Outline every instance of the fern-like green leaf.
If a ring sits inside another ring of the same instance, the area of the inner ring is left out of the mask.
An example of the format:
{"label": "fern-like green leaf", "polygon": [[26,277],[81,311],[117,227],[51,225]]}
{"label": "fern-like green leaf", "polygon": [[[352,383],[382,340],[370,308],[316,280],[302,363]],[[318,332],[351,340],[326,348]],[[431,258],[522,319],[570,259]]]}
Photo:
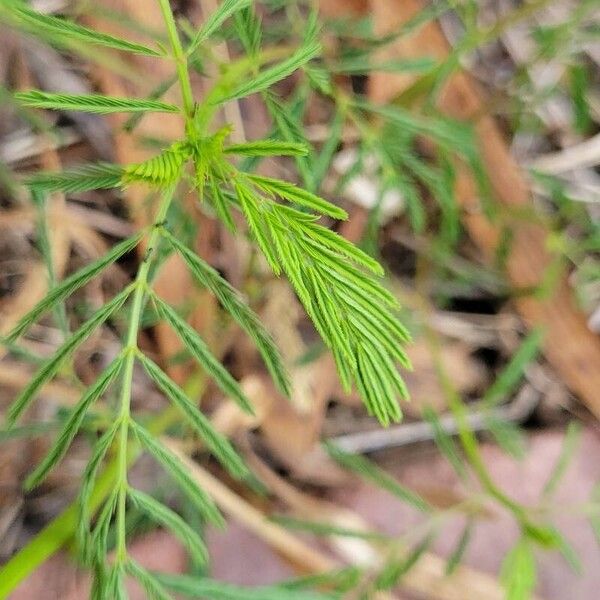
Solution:
{"label": "fern-like green leaf", "polygon": [[102,46],[118,50],[149,56],[161,56],[161,53],[147,46],[93,30],[62,18],[46,15],[30,9],[26,4],[15,0],[2,0],[0,4],[6,15],[15,26],[20,27],[37,35],[48,35],[69,41],[77,41],[89,44]]}
{"label": "fern-like green leaf", "polygon": [[304,156],[308,154],[308,148],[303,144],[295,142],[291,142],[267,139],[251,142],[229,145],[223,149],[224,153],[248,156]]}
{"label": "fern-like green leaf", "polygon": [[198,564],[205,564],[208,559],[208,554],[205,545],[200,538],[194,531],[182,518],[169,508],[143,492],[130,488],[128,491],[128,496],[133,502],[140,509],[155,522],[162,525],[171,531],[184,545],[194,560]]}
{"label": "fern-like green leaf", "polygon": [[344,210],[313,194],[288,182],[257,175],[248,175],[248,177],[256,187],[271,194],[285,199],[289,201],[316,211],[322,214],[330,216],[337,219],[347,219],[348,215]]}
{"label": "fern-like green leaf", "polygon": [[[237,197],[259,244],[276,273],[284,270],[316,328],[333,353],[344,389],[349,389],[354,382],[365,403],[368,413],[377,417],[382,424],[400,420],[401,412],[397,398],[408,398],[408,391],[395,366],[396,361],[410,369],[410,362],[402,347],[409,336],[387,308],[397,307],[397,301],[372,274],[364,271],[361,266],[380,273],[381,269],[371,258],[314,221],[314,217],[264,198],[262,202],[254,198],[252,191],[236,182]],[[289,196],[285,183],[249,175],[250,181],[259,183]]]}
{"label": "fern-like green leaf", "polygon": [[195,430],[205,443],[209,449],[219,460],[226,469],[236,478],[245,478],[248,474],[247,468],[228,440],[216,431],[208,420],[176,383],[172,381],[162,369],[147,357],[140,355],[140,361],[150,377],[163,393],[181,410]]}
{"label": "fern-like green leaf", "polygon": [[325,448],[332,458],[348,469],[358,474],[362,477],[389,492],[424,513],[431,513],[433,509],[424,499],[411,490],[403,486],[387,473],[365,458],[361,456],[348,454],[340,449],[332,443],[326,443]]}
{"label": "fern-like green leaf", "polygon": [[26,107],[58,110],[75,111],[102,114],[140,112],[157,112],[176,113],[181,110],[175,105],[155,100],[150,100],[115,97],[96,94],[86,94],[82,95],[53,93],[36,90],[15,93],[14,98]]}
{"label": "fern-like green leaf", "polygon": [[232,233],[236,231],[236,226],[231,213],[229,205],[230,203],[222,189],[221,182],[217,180],[215,176],[211,175],[208,182],[212,204],[218,216],[227,228]]}
{"label": "fern-like green leaf", "polygon": [[184,575],[172,575],[160,573],[155,573],[156,578],[166,587],[179,594],[193,598],[209,598],[213,600],[331,600],[331,596],[303,590],[293,590],[280,586],[241,587],[207,578]]}
{"label": "fern-like green leaf", "polygon": [[42,172],[25,178],[24,183],[31,188],[48,192],[60,191],[66,193],[78,193],[93,190],[117,188],[122,184],[123,168],[122,166],[105,163],[83,165],[69,170],[57,172]]}
{"label": "fern-like green leaf", "polygon": [[218,299],[226,310],[239,324],[252,339],[262,356],[277,386],[284,394],[289,395],[290,390],[288,376],[278,349],[270,336],[255,313],[251,311],[238,292],[211,267],[165,229],[163,234],[175,250],[180,254],[199,283],[209,289]]}
{"label": "fern-like green leaf", "polygon": [[279,81],[287,77],[319,54],[321,50],[321,45],[314,40],[309,43],[304,45],[295,52],[287,59],[263,71],[251,80],[238,86],[234,91],[219,99],[219,103],[241,98],[256,93],[261,92],[272,86]]}
{"label": "fern-like green leaf", "polygon": [[174,329],[188,350],[203,368],[214,380],[224,393],[229,396],[248,414],[254,414],[253,407],[241,389],[238,383],[211,352],[207,345],[197,332],[177,314],[175,310],[154,294],[152,297],[160,317]]}
{"label": "fern-like green leaf", "polygon": [[184,142],[176,142],[167,149],[156,156],[148,160],[138,164],[127,166],[125,170],[124,182],[137,181],[145,181],[156,185],[165,186],[173,185],[181,177],[182,171],[184,165],[191,155],[191,150],[188,144]]}
{"label": "fern-like green leaf", "polygon": [[44,314],[84,285],[125,254],[133,249],[139,242],[143,234],[141,232],[116,245],[105,255],[70,276],[48,292],[45,297],[26,314],[6,337],[7,341],[14,342],[31,325]]}
{"label": "fern-like green leaf", "polygon": [[133,420],[131,427],[142,445],[164,468],[169,475],[176,480],[181,489],[207,521],[217,526],[223,526],[224,522],[222,517],[212,500],[196,483],[189,474],[187,469],[173,453],[156,439],[153,435]]}
{"label": "fern-like green leaf", "polygon": [[7,425],[10,429],[19,417],[27,408],[45,383],[55,376],[63,362],[89,335],[123,305],[131,292],[133,286],[129,286],[94,314],[94,316],[86,322],[68,338],[49,360],[41,367],[11,406],[7,413]]}
{"label": "fern-like green leaf", "polygon": [[80,428],[86,413],[89,408],[105,391],[120,371],[124,359],[120,354],[87,390],[70,414],[54,444],[46,454],[43,460],[33,472],[26,478],[25,489],[29,490],[40,484],[63,457]]}
{"label": "fern-like green leaf", "polygon": [[81,485],[78,497],[79,515],[78,519],[76,536],[84,558],[84,562],[89,562],[91,557],[90,538],[89,534],[91,517],[90,502],[98,470],[120,426],[119,420],[115,420],[114,422],[97,441],[93,447],[92,454],[87,464],[81,479]]}
{"label": "fern-like green leaf", "polygon": [[150,600],[172,600],[170,595],[153,574],[142,567],[135,561],[133,559],[129,559],[125,567],[127,573],[136,579],[141,585]]}
{"label": "fern-like green leaf", "polygon": [[251,4],[251,0],[224,0],[220,5],[205,21],[194,37],[187,50],[188,55],[192,53],[220,27],[222,23],[237,12],[245,8]]}

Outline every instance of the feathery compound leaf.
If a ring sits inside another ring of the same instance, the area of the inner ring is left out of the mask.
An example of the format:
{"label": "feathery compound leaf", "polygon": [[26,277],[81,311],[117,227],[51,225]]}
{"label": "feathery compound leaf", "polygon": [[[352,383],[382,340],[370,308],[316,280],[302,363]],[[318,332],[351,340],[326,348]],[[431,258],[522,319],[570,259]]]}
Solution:
{"label": "feathery compound leaf", "polygon": [[262,356],[269,371],[279,389],[285,394],[289,396],[289,379],[280,354],[274,342],[256,315],[241,298],[239,293],[210,266],[167,231],[163,229],[163,234],[177,252],[178,251],[199,283],[209,289],[216,296],[223,306],[253,340]]}
{"label": "feathery compound leaf", "polygon": [[320,53],[321,47],[317,41],[312,41],[297,50],[294,54],[287,59],[276,65],[263,71],[251,80],[241,85],[231,93],[219,99],[219,103],[244,97],[265,90],[281,80],[287,77]]}
{"label": "feathery compound leaf", "polygon": [[191,155],[191,150],[188,144],[184,142],[176,142],[167,149],[156,156],[148,160],[138,164],[127,166],[125,169],[124,181],[144,181],[163,186],[173,185],[180,178],[183,167]]}
{"label": "feathery compound leaf", "polygon": [[208,557],[206,547],[200,538],[194,531],[182,518],[169,508],[143,492],[130,488],[128,491],[129,498],[151,519],[169,529],[185,546],[194,560],[199,564],[206,564]]}
{"label": "feathery compound leaf", "polygon": [[19,25],[37,35],[47,34],[68,40],[80,41],[89,44],[97,45],[148,56],[162,56],[159,52],[144,45],[132,42],[107,34],[101,33],[62,18],[42,14],[31,9],[22,3],[18,3],[13,0],[3,0],[1,4],[4,10],[8,10],[8,17]]}
{"label": "feathery compound leaf", "polygon": [[337,219],[344,220],[348,218],[348,214],[344,210],[321,198],[311,193],[288,182],[257,175],[248,175],[248,177],[256,187],[276,196],[278,196],[296,204],[301,205]]}
{"label": "feathery compound leaf", "polygon": [[58,110],[67,110],[103,114],[126,112],[158,112],[177,113],[180,109],[175,105],[159,101],[116,97],[93,94],[85,95],[63,94],[44,92],[37,90],[32,90],[24,92],[18,92],[14,94],[15,99],[27,107]]}
{"label": "feathery compound leaf", "polygon": [[96,381],[86,392],[70,414],[54,444],[38,467],[30,474],[25,483],[25,489],[29,490],[40,484],[63,457],[81,426],[86,413],[90,406],[103,394],[119,372],[123,362],[123,358],[120,354],[99,377]]}
{"label": "feathery compound leaf", "polygon": [[273,140],[268,139],[251,142],[236,144],[228,146],[223,149],[224,153],[229,154],[235,154],[247,156],[304,156],[308,154],[308,147],[302,143]]}
{"label": "feathery compound leaf", "polygon": [[216,456],[226,469],[236,478],[243,478],[248,475],[248,471],[241,459],[228,440],[216,431],[210,422],[186,395],[184,391],[163,372],[158,365],[145,356],[140,355],[140,361],[151,378],[166,396],[181,410],[212,453]]}
{"label": "feathery compound leaf", "polygon": [[33,377],[29,383],[10,407],[7,414],[7,425],[10,429],[18,418],[34,399],[41,387],[56,374],[62,363],[88,336],[122,306],[131,292],[132,286],[129,286],[98,311],[76,331],[72,335],[39,370]]}
{"label": "feathery compound leaf", "polygon": [[220,183],[212,174],[209,178],[209,185],[211,200],[214,208],[218,216],[230,232],[236,232],[236,226],[229,207],[229,201],[223,191]]}
{"label": "feathery compound leaf", "polygon": [[126,572],[137,580],[141,585],[149,598],[153,600],[172,600],[170,596],[165,589],[152,573],[147,571],[136,562],[131,559],[129,559],[125,566]]}
{"label": "feathery compound leaf", "polygon": [[432,512],[432,507],[421,497],[412,491],[399,484],[394,478],[367,459],[361,456],[348,454],[333,444],[331,443],[325,443],[325,448],[332,458],[345,467],[391,493],[397,497],[423,512],[428,513]]}
{"label": "feathery compound leaf", "polygon": [[42,172],[26,178],[23,183],[33,189],[49,192],[60,191],[67,193],[77,193],[92,190],[117,188],[122,184],[123,167],[107,163],[97,163],[84,165],[68,170],[57,172]]}
{"label": "feathery compound leaf", "polygon": [[82,478],[81,486],[78,497],[79,514],[77,530],[77,540],[82,549],[82,553],[86,560],[90,558],[89,537],[91,515],[89,507],[95,480],[99,467],[105,456],[120,426],[120,420],[115,420],[114,422],[97,441],[93,449],[92,455],[86,466]]}
{"label": "feathery compound leaf", "polygon": [[233,399],[248,414],[254,414],[253,407],[242,391],[238,383],[211,352],[207,345],[197,332],[187,323],[167,304],[154,294],[152,297],[160,317],[172,326],[186,347],[204,369],[215,381],[222,391]]}
{"label": "feathery compound leaf", "polygon": [[17,324],[7,337],[7,341],[13,342],[32,324],[42,315],[84,285],[125,254],[130,251],[137,245],[144,233],[140,232],[134,236],[114,246],[107,254],[73,274],[47,293],[44,299],[34,306]]}
{"label": "feathery compound leaf", "polygon": [[211,498],[203,491],[191,477],[186,468],[177,457],[148,431],[133,420],[130,426],[142,445],[164,468],[171,477],[176,480],[180,488],[208,522],[212,523],[218,526],[222,526],[224,522],[222,517]]}
{"label": "feathery compound leaf", "polygon": [[[401,347],[409,336],[386,307],[396,307],[396,300],[371,273],[366,273],[352,262],[380,273],[381,268],[369,257],[325,228],[314,223],[314,217],[266,199],[256,201],[251,191],[238,183],[236,188],[240,202],[258,241],[274,271],[284,270],[317,330],[334,355],[340,378],[346,390],[355,382],[369,412],[385,425],[402,419],[397,397],[408,398],[408,391],[396,369],[395,360],[410,369],[410,361]],[[266,178],[248,176],[249,180],[264,182]],[[273,179],[278,184],[286,184]]]}
{"label": "feathery compound leaf", "polygon": [[226,20],[237,12],[245,8],[251,4],[251,0],[224,0],[220,5],[215,12],[212,13],[198,31],[189,46],[187,51],[188,55],[194,52],[199,46],[203,42],[211,36],[222,24]]}
{"label": "feathery compound leaf", "polygon": [[257,200],[254,196],[251,190],[242,185],[236,183],[235,188],[236,194],[249,225],[252,233],[255,239],[274,272],[279,275],[281,271],[273,246],[271,236]]}
{"label": "feathery compound leaf", "polygon": [[307,591],[287,589],[283,586],[255,587],[240,587],[207,578],[183,575],[170,575],[156,572],[155,577],[166,587],[177,593],[194,598],[209,598],[213,600],[331,600],[331,596]]}

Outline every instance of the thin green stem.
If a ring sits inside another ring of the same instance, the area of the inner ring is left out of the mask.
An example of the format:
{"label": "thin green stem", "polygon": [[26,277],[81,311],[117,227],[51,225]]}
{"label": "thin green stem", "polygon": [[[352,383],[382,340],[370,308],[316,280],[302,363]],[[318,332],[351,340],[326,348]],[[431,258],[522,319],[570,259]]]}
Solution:
{"label": "thin green stem", "polygon": [[187,57],[183,49],[169,0],[159,0],[159,2],[167,30],[168,37],[176,64],[177,74],[179,80],[182,96],[184,110],[189,134],[194,133],[188,129],[194,122],[195,103],[191,85],[187,61]]}
{"label": "thin green stem", "polygon": [[131,417],[130,413],[134,364],[138,351],[137,339],[141,323],[149,277],[152,257],[160,240],[160,233],[158,225],[162,224],[165,220],[174,195],[174,187],[170,187],[164,194],[159,205],[143,262],[137,273],[125,349],[126,354],[120,399],[120,410],[119,414],[120,426],[118,448],[118,477],[119,493],[117,507],[117,560],[123,563],[126,559],[126,526],[125,522],[126,510],[128,458],[128,434]]}

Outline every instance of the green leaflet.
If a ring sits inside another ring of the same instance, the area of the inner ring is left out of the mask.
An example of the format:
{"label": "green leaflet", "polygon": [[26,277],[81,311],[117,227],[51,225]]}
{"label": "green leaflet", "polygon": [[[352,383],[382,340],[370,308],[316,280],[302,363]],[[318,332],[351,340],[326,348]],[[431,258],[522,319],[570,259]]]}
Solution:
{"label": "green leaflet", "polygon": [[137,580],[142,586],[148,597],[153,600],[172,600],[171,597],[165,589],[153,574],[142,567],[138,563],[131,559],[130,558],[125,566],[126,572]]}
{"label": "green leaflet", "polygon": [[123,356],[119,355],[104,371],[98,378],[94,384],[89,387],[73,410],[65,423],[54,444],[46,454],[43,461],[38,466],[28,477],[25,483],[25,489],[29,490],[42,482],[49,473],[63,457],[82,424],[83,420],[88,409],[106,390],[118,374],[123,364]]}
{"label": "green leaflet", "polygon": [[398,498],[422,512],[427,513],[432,513],[432,507],[422,498],[412,491],[399,484],[394,478],[367,459],[361,456],[349,454],[341,450],[333,444],[326,442],[325,447],[331,457],[342,465],[378,486],[385,489]]}
{"label": "green leaflet", "polygon": [[457,543],[454,550],[448,559],[446,566],[446,575],[450,575],[456,571],[462,560],[471,538],[474,527],[474,523],[473,519],[469,518]]}
{"label": "green leaflet", "polygon": [[223,149],[224,153],[229,154],[234,154],[246,156],[304,156],[308,154],[308,148],[302,143],[273,140],[268,139],[251,142],[229,145]]}
{"label": "green leaflet", "polygon": [[460,454],[454,441],[443,428],[436,412],[428,406],[423,409],[423,418],[428,421],[433,429],[434,439],[438,448],[444,455],[462,481],[466,481],[468,474],[465,465],[465,458]]}
{"label": "green leaflet", "polygon": [[412,549],[408,556],[398,559],[395,558],[389,561],[376,579],[375,586],[377,590],[388,590],[397,586],[403,577],[419,560],[432,544],[434,540],[434,533],[429,533],[417,546]]}
{"label": "green leaflet", "polygon": [[290,75],[299,68],[317,56],[321,50],[320,44],[316,41],[312,41],[300,48],[287,59],[263,71],[251,80],[239,86],[226,96],[219,99],[220,103],[240,98],[263,91]]}
{"label": "green leaflet", "polygon": [[57,110],[76,111],[103,114],[137,112],[159,112],[176,113],[181,110],[175,105],[155,100],[115,97],[96,94],[87,94],[83,95],[51,93],[38,90],[32,90],[24,92],[18,92],[14,94],[15,99],[27,107]]}
{"label": "green leaflet", "polygon": [[185,142],[176,142],[164,151],[148,160],[141,163],[127,166],[125,170],[123,178],[124,182],[139,181],[144,181],[161,186],[170,186],[177,182],[181,176],[183,167],[192,154],[190,146]]}
{"label": "green leaflet", "polygon": [[248,470],[227,439],[217,432],[212,426],[210,422],[179,387],[153,362],[147,357],[140,355],[140,361],[151,378],[163,392],[184,414],[189,422],[211,451],[235,478],[245,478],[248,474]]}
{"label": "green leaflet", "polygon": [[167,304],[154,294],[153,301],[161,318],[171,325],[189,351],[203,368],[210,375],[225,394],[230,396],[247,414],[254,414],[253,407],[242,391],[238,383],[211,352],[207,345],[197,332],[189,325]]}
{"label": "green leaflet", "polygon": [[73,40],[129,52],[150,56],[159,56],[163,54],[147,46],[126,40],[90,29],[68,20],[40,13],[29,8],[26,4],[12,0],[2,0],[1,5],[7,11],[6,16],[17,25],[38,35],[44,34],[63,38],[68,41]]}
{"label": "green leaflet", "polygon": [[173,453],[156,439],[144,428],[133,420],[130,426],[142,445],[164,468],[171,477],[176,480],[180,488],[208,522],[212,523],[217,526],[222,526],[224,522],[221,515],[211,499],[195,482],[188,473],[187,469]]}
{"label": "green leaflet", "polygon": [[193,598],[208,598],[215,600],[331,600],[331,596],[319,594],[320,593],[298,590],[289,590],[281,586],[241,587],[207,578],[184,575],[172,575],[155,573],[155,576],[162,585],[179,594]]}
{"label": "green leaflet", "polygon": [[116,245],[102,257],[73,274],[49,291],[44,298],[37,304],[23,317],[6,337],[9,342],[13,342],[27,330],[29,326],[58,303],[69,297],[72,293],[84,285],[125,254],[133,249],[139,242],[144,232],[140,232],[130,238]]}
{"label": "green leaflet", "polygon": [[61,191],[67,193],[77,193],[86,191],[119,187],[122,183],[123,167],[106,163],[97,163],[95,164],[86,164],[72,169],[59,172],[43,172],[26,178],[24,182],[26,186],[48,192]]}
{"label": "green leaflet", "polygon": [[256,314],[252,312],[236,290],[211,267],[199,257],[168,232],[163,229],[163,234],[173,247],[182,257],[199,283],[209,289],[218,299],[224,307],[254,341],[277,386],[284,394],[289,395],[289,379],[280,354],[271,337],[265,329]]}
{"label": "green leaflet", "polygon": [[185,546],[194,560],[199,564],[205,564],[208,559],[208,555],[205,545],[199,537],[183,519],[173,511],[150,496],[141,491],[130,488],[128,491],[128,496],[133,502],[136,505],[153,520],[169,529]]}
{"label": "green leaflet", "polygon": [[247,175],[248,179],[252,181],[258,188],[269,193],[308,208],[337,219],[345,220],[348,216],[346,211],[311,193],[288,182],[266,177],[255,175]]}
{"label": "green leaflet", "polygon": [[236,13],[247,7],[251,4],[251,0],[224,0],[212,14],[205,21],[194,37],[187,50],[187,55],[191,54],[222,25],[223,22]]}
{"label": "green leaflet", "polygon": [[90,524],[91,516],[89,506],[94,484],[98,470],[120,426],[120,422],[116,419],[109,429],[99,438],[94,447],[90,458],[82,476],[82,481],[78,497],[79,513],[76,536],[84,558],[84,562],[89,562],[91,553],[90,542]]}
{"label": "green leaflet", "polygon": [[85,323],[67,339],[55,353],[38,371],[10,407],[7,413],[6,423],[9,428],[13,426],[18,418],[28,407],[44,384],[56,375],[63,361],[98,327],[122,306],[132,291],[132,286],[129,286],[104,306],[96,312],[94,316]]}

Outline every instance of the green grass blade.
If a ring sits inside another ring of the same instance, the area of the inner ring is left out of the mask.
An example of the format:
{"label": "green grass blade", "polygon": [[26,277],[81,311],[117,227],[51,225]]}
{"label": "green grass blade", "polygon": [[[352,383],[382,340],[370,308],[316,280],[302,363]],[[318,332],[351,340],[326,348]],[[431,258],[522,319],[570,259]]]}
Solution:
{"label": "green grass blade", "polygon": [[119,372],[123,362],[123,358],[120,354],[88,389],[74,408],[66,421],[53,446],[49,449],[40,465],[29,475],[25,482],[25,489],[30,490],[41,483],[49,473],[63,457],[80,428],[86,413],[90,406],[103,394]]}
{"label": "green grass blade", "polygon": [[150,100],[109,96],[94,94],[86,94],[80,95],[45,92],[38,90],[31,90],[23,92],[18,92],[14,94],[15,99],[25,106],[32,108],[85,112],[99,114],[142,112],[158,112],[175,113],[180,112],[180,108],[175,105],[155,100]]}
{"label": "green grass blade", "polygon": [[32,324],[43,314],[68,297],[75,291],[84,285],[125,254],[133,249],[139,242],[143,234],[141,232],[114,246],[107,254],[78,271],[64,280],[54,288],[20,320],[7,337],[8,342],[13,342]]}
{"label": "green grass blade", "polygon": [[8,428],[12,427],[20,416],[35,398],[41,387],[57,373],[62,363],[89,335],[123,305],[131,292],[132,287],[128,287],[95,313],[93,317],[86,322],[76,331],[72,335],[38,371],[11,406],[8,411],[6,420]]}

